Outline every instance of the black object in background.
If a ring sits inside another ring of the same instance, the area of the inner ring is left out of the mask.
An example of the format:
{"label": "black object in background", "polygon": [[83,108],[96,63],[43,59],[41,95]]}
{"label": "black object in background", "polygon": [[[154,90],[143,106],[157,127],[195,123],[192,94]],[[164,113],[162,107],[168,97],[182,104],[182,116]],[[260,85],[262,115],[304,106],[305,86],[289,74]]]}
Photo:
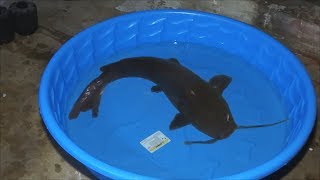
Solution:
{"label": "black object in background", "polygon": [[26,1],[17,1],[19,2],[15,2],[10,5],[9,10],[13,17],[14,21],[14,31],[19,34],[22,35],[29,35],[35,32],[38,27],[38,22],[37,9],[36,5],[32,2]]}
{"label": "black object in background", "polygon": [[12,17],[7,9],[7,8],[0,6],[0,44],[8,43],[12,41],[14,38],[14,33],[13,22]]}

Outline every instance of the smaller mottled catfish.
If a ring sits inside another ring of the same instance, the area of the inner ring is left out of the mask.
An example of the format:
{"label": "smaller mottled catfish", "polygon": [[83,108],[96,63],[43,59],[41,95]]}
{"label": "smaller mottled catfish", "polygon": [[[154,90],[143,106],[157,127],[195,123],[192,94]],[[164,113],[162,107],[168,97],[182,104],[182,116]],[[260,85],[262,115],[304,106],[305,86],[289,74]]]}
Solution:
{"label": "smaller mottled catfish", "polygon": [[270,124],[251,126],[240,126],[236,124],[233,118],[228,105],[222,95],[223,91],[231,82],[231,78],[225,75],[220,75],[214,76],[208,83],[202,79],[197,75],[179,63],[178,60],[172,58],[167,60],[153,57],[136,57],[134,58],[127,58],[101,67],[102,74],[92,81],[84,90],[75,103],[69,115],[69,119],[77,118],[80,112],[92,109],[93,118],[97,116],[101,97],[104,89],[107,84],[119,79],[129,77],[140,77],[154,82],[157,85],[150,89],[154,92],[164,92],[167,97],[179,112],[174,118],[169,127],[172,130],[191,124],[200,131],[213,138],[213,139],[205,141],[186,141],[185,144],[201,143],[202,144],[209,144],[228,137],[237,129],[244,128],[255,128],[276,125],[286,120]]}

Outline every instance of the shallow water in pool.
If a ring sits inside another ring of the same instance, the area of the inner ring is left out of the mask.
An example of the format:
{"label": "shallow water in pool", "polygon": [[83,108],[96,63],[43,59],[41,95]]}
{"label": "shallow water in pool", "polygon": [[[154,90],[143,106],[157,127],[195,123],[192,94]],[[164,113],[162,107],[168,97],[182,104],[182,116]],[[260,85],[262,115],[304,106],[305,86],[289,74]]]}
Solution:
{"label": "shallow water in pool", "polygon": [[[70,121],[65,117],[67,135],[81,148],[100,160],[109,164],[127,171],[147,176],[167,178],[171,177],[182,178],[205,178],[226,176],[241,172],[261,164],[278,154],[285,145],[285,141],[287,134],[287,122],[275,126],[262,128],[237,130],[228,138],[209,145],[197,144],[186,146],[183,141],[190,140],[207,140],[211,138],[200,132],[191,125],[172,131],[168,127],[177,111],[163,93],[153,93],[149,90],[154,84],[150,81],[138,78],[127,78],[113,82],[107,86],[102,97],[98,118],[92,118],[91,111],[81,113],[78,119]],[[99,67],[126,57],[151,56],[165,58],[177,58],[182,65],[190,69],[204,79],[208,81],[213,75],[224,74],[232,77],[232,82],[225,90],[223,95],[229,105],[234,118],[237,124],[246,125],[253,125],[271,123],[286,119],[286,108],[273,84],[265,76],[252,66],[246,63],[244,59],[220,49],[193,44],[179,43],[163,43],[151,45],[144,45],[131,49],[120,51],[105,59],[101,60],[89,70],[90,73],[83,75],[82,81],[78,82],[77,86],[70,96],[67,106],[68,114],[72,106],[87,84],[100,74]],[[139,142],[159,130],[163,133],[172,141],[153,153],[148,152]]]}

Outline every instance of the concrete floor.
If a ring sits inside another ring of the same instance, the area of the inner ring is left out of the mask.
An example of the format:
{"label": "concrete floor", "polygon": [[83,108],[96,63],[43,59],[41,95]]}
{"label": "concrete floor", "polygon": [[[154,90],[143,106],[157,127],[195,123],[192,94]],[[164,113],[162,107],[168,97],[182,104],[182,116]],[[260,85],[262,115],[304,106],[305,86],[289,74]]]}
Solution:
{"label": "concrete floor", "polygon": [[[319,118],[320,86],[320,0],[285,0],[281,1],[271,0],[175,0],[141,0],[134,2],[127,0],[92,1],[76,0],[53,1],[45,0],[36,0],[38,8],[39,28],[33,35],[25,37],[17,35],[13,42],[0,46],[1,78],[0,86],[1,112],[0,134],[1,138],[1,171],[0,175],[1,179],[86,179],[93,178],[84,167],[61,150],[57,144],[48,136],[38,111],[38,91],[41,75],[50,58],[65,41],[83,29],[100,21],[114,16],[137,10],[161,8],[184,8],[201,10],[225,15],[253,25],[270,34],[291,49],[305,66],[311,77],[317,93],[318,113]],[[271,179],[320,179],[320,148],[319,144],[320,134],[320,122],[315,128],[308,142],[301,152],[286,166],[267,178]],[[13,1],[0,0],[0,5],[7,5]]]}

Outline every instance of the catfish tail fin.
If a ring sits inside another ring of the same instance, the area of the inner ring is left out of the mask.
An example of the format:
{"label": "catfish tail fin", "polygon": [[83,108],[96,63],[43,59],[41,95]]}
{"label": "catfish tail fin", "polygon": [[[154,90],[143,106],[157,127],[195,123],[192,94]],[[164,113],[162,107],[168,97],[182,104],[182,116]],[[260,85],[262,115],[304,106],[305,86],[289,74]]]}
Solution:
{"label": "catfish tail fin", "polygon": [[77,118],[80,113],[88,110],[92,109],[92,114],[93,118],[98,116],[98,111],[102,94],[105,86],[105,84],[102,80],[102,76],[100,76],[94,80],[89,84],[78,98],[76,101],[69,114],[69,119],[73,119]]}

